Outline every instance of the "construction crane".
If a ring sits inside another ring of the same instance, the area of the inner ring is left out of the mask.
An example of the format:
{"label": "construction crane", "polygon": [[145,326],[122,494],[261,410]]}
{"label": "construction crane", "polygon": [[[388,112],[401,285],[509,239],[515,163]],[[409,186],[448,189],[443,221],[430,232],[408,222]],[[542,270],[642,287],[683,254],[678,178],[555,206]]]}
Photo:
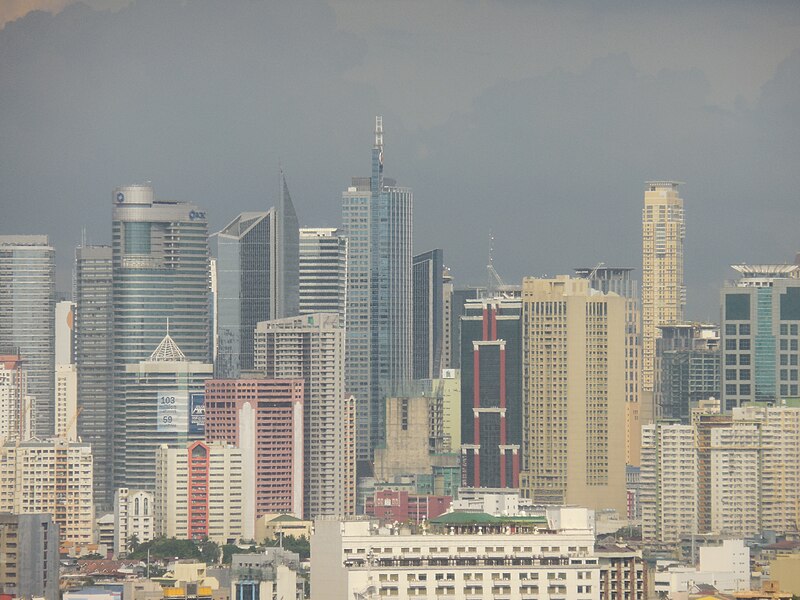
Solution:
{"label": "construction crane", "polygon": [[[64,431],[60,433],[57,437],[64,439],[66,439],[70,431],[75,424],[79,415],[80,415],[83,410],[83,405],[76,410],[65,427]],[[77,438],[77,432],[76,435]]]}

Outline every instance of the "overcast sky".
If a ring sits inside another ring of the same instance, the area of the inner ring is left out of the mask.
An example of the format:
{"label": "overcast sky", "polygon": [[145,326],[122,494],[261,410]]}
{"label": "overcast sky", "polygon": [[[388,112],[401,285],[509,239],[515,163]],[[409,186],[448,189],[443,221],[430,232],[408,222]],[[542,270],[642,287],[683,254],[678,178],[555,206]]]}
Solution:
{"label": "overcast sky", "polygon": [[110,242],[111,189],[118,185],[151,180],[160,198],[193,201],[207,209],[215,231],[241,211],[268,208],[277,196],[278,165],[283,165],[302,226],[338,226],[341,197],[352,175],[368,175],[374,115],[384,115],[386,173],[415,192],[415,252],[441,247],[458,284],[484,283],[490,231],[495,232],[495,267],[509,283],[528,275],[553,275],[600,262],[634,267],[640,280],[641,209],[645,179],[679,179],[687,217],[686,271],[690,318],[718,320],[718,290],[736,262],[792,262],[800,242],[800,2],[670,2],[380,1],[272,2],[253,0],[95,0],[83,5],[64,0],[2,0],[0,14],[0,233],[48,233],[58,249],[59,289],[68,290],[73,249],[85,228],[90,242]]}

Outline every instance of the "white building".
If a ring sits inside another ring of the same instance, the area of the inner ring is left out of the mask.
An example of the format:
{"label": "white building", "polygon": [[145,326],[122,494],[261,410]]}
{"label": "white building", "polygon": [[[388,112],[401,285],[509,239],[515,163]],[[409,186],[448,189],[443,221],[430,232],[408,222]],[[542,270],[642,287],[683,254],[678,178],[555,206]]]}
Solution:
{"label": "white building", "polygon": [[364,520],[337,521],[320,519],[310,540],[313,560],[311,580],[312,600],[335,598],[374,598],[389,596],[401,599],[420,597],[485,599],[562,598],[566,600],[599,600],[601,596],[599,558],[594,552],[595,540],[589,510],[581,508],[556,508],[548,510],[547,517],[495,517],[482,513],[449,513],[430,521],[421,535],[402,528],[392,531],[378,528],[374,521]]}
{"label": "white building", "polygon": [[347,239],[335,228],[300,228],[299,233],[299,314],[310,314],[324,312],[333,312],[339,314],[339,324],[344,327],[346,316],[347,254]]}
{"label": "white building", "polygon": [[741,540],[724,540],[721,546],[706,546],[700,548],[700,560],[697,568],[676,564],[671,564],[667,561],[659,561],[654,576],[654,591],[675,598],[683,594],[687,597],[694,587],[702,584],[714,586],[719,592],[730,593],[750,589],[750,551]]}
{"label": "white building", "polygon": [[761,488],[759,477],[761,443],[759,427],[755,424],[742,421],[735,421],[728,427],[711,429],[710,463],[711,467],[711,523],[713,532],[725,535],[749,536],[758,534],[761,530],[759,520]]}
{"label": "white building", "polygon": [[0,355],[0,446],[8,440],[28,440],[31,436],[31,411],[32,399],[27,390],[27,373],[24,368],[20,354]]}
{"label": "white building", "polygon": [[130,490],[126,488],[120,488],[115,491],[114,508],[114,555],[118,556],[126,554],[129,548],[129,543],[133,537],[140,543],[151,541],[155,536],[154,518],[155,510],[155,501],[153,492],[139,490]]}

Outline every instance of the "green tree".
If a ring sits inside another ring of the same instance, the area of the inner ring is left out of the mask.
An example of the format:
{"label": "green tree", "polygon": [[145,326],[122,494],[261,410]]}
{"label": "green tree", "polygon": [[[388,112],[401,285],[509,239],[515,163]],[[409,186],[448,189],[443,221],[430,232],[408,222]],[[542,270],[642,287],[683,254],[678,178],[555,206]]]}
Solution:
{"label": "green tree", "polygon": [[[310,542],[306,536],[300,536],[298,539],[291,535],[287,535],[283,537],[282,545],[284,549],[297,553],[302,561],[310,558]],[[277,547],[281,545],[280,535],[275,539],[266,542],[266,546],[273,547]]]}

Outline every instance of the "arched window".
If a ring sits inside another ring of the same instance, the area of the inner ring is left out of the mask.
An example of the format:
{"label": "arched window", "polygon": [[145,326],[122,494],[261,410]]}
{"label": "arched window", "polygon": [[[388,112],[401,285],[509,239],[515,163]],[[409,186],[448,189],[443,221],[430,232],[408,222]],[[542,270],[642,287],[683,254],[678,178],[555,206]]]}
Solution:
{"label": "arched window", "polygon": [[140,500],[137,496],[137,498],[135,498],[134,507],[134,515],[138,516],[140,513]]}
{"label": "arched window", "polygon": [[149,499],[145,497],[144,500],[144,515],[147,516],[149,515]]}

